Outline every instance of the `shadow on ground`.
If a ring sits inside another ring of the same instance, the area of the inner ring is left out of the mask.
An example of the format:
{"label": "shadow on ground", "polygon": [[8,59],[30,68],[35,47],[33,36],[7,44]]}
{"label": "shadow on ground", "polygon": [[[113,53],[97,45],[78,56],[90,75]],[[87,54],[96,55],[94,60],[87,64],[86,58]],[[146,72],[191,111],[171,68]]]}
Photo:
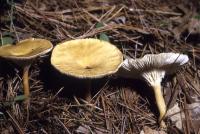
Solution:
{"label": "shadow on ground", "polygon": [[[43,64],[39,65],[41,69],[39,78],[43,81],[45,90],[51,90],[55,93],[56,93],[62,88],[63,88],[61,92],[59,94],[60,97],[66,97],[70,99],[72,99],[74,95],[75,96],[82,98],[85,96],[85,89],[87,86],[86,81],[88,80],[84,79],[80,79],[69,76],[62,74],[53,67],[50,63],[49,59],[45,59]],[[91,82],[92,95],[95,95],[104,85],[107,79],[108,78],[103,78],[99,79],[92,79]]]}

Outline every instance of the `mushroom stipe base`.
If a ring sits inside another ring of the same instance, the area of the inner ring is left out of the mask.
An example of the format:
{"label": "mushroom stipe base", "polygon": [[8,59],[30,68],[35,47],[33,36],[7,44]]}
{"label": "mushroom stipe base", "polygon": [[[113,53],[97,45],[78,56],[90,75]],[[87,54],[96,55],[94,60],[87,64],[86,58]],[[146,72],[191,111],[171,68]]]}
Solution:
{"label": "mushroom stipe base", "polygon": [[166,112],[166,108],[165,101],[163,97],[161,89],[161,85],[160,84],[156,84],[158,85],[152,86],[154,93],[157,105],[159,112],[160,116],[159,114],[159,120],[158,118],[159,122],[160,123],[161,123]]}
{"label": "mushroom stipe base", "polygon": [[92,98],[91,93],[91,81],[89,78],[87,81],[86,79],[85,85],[86,83],[85,89],[86,87],[85,91],[86,89],[85,95],[83,99],[87,101],[88,102],[90,102]]}

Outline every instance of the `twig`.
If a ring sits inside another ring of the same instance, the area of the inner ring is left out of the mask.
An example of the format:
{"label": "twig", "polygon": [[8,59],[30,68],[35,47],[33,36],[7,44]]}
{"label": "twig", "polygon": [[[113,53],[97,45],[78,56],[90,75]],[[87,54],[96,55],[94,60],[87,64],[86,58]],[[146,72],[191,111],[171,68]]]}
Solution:
{"label": "twig", "polygon": [[142,12],[153,13],[166,15],[179,16],[183,15],[181,13],[171,12],[164,11],[156,10],[149,10],[139,9],[135,9],[129,8],[129,11],[134,12]]}
{"label": "twig", "polygon": [[9,116],[12,121],[13,127],[14,125],[19,134],[25,134],[21,128],[19,124],[14,118],[9,111],[6,111],[6,114]]}
{"label": "twig", "polygon": [[63,123],[64,122],[60,121],[60,119],[56,116],[54,117],[57,122],[58,120],[59,125],[60,123],[62,127],[63,127],[67,134],[72,134],[68,129]]}

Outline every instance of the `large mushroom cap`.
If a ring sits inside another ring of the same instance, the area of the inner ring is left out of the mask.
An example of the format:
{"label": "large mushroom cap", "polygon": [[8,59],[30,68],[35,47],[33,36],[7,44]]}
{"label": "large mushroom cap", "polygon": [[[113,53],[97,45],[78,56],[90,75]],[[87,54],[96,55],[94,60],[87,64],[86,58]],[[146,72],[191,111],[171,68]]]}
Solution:
{"label": "large mushroom cap", "polygon": [[120,74],[124,76],[137,77],[142,73],[148,72],[154,70],[160,71],[164,71],[166,73],[170,74],[174,72],[178,69],[178,67],[188,62],[188,60],[189,60],[187,55],[176,53],[162,53],[158,54],[148,54],[143,57],[144,58],[136,59],[127,59],[123,62],[122,66],[119,71],[119,75]]}
{"label": "large mushroom cap", "polygon": [[5,45],[1,47],[0,48],[0,57],[6,58],[8,59],[20,61],[21,60],[28,60],[44,54],[50,51],[53,47],[52,43],[50,41],[43,39],[38,39],[33,38],[29,39],[23,40],[18,43],[15,45]]}
{"label": "large mushroom cap", "polygon": [[75,40],[67,41],[66,42],[58,44],[53,50],[51,58],[51,64],[58,70],[62,73],[65,74],[79,78],[99,78],[116,72],[120,66],[123,60],[123,58],[122,54],[118,49],[118,48],[108,42],[99,40],[97,39],[79,39]]}

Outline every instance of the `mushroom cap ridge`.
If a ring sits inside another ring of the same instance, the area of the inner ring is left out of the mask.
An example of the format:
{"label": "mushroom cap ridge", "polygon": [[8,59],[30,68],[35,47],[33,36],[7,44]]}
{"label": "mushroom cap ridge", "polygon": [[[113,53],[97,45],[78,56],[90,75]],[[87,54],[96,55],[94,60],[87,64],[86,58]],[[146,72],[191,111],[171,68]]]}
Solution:
{"label": "mushroom cap ridge", "polygon": [[100,78],[114,73],[117,72],[120,66],[123,61],[123,56],[120,50],[116,47],[110,43],[105,41],[100,40],[91,38],[87,38],[89,39],[79,39],[67,41],[56,45],[52,52],[51,60],[51,64],[59,71],[64,74],[74,77],[79,78]]}
{"label": "mushroom cap ridge", "polygon": [[[137,59],[127,59],[123,62],[121,67],[118,72],[118,75],[121,76],[131,78],[137,78],[141,76],[145,73],[149,73],[153,71],[161,72],[162,73],[161,75],[163,78],[165,73],[169,74],[173,73],[182,65],[188,62],[188,60],[189,60],[187,55],[176,53],[161,53],[159,54],[148,54],[141,58]],[[163,73],[164,71],[164,75]]]}

